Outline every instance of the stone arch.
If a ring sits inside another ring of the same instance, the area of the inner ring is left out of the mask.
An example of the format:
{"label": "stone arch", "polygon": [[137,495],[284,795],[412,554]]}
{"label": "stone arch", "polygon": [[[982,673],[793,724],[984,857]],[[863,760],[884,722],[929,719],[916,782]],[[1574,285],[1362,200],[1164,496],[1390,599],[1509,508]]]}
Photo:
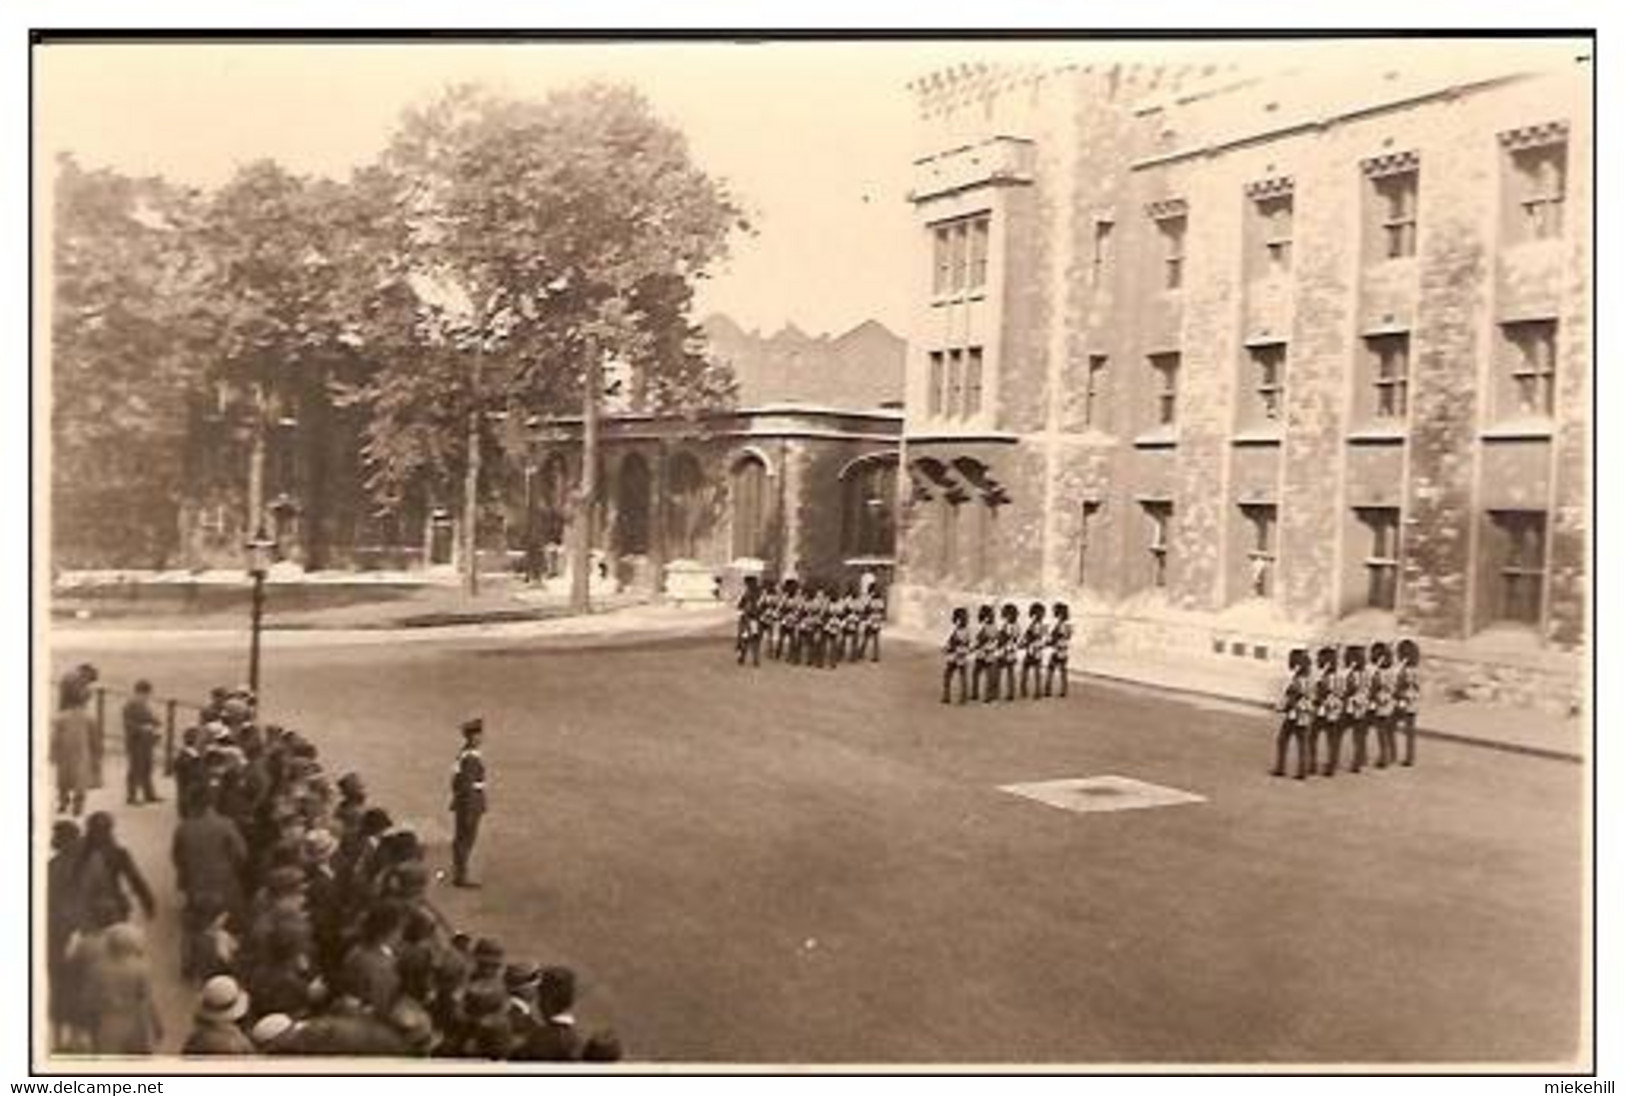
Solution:
{"label": "stone arch", "polygon": [[646,555],[650,548],[652,481],[648,462],[640,453],[628,453],[620,462],[617,470],[615,490],[614,550],[620,555]]}

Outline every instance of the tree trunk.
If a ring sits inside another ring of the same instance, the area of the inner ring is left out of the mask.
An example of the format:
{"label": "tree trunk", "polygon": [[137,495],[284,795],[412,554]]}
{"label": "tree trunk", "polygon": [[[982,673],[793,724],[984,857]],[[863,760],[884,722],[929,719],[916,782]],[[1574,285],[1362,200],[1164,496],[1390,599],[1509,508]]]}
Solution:
{"label": "tree trunk", "polygon": [[264,527],[264,486],[267,445],[266,433],[267,401],[263,385],[255,384],[251,423],[251,442],[248,481],[245,539],[257,538]]}
{"label": "tree trunk", "polygon": [[483,346],[475,351],[471,389],[473,398],[469,418],[467,445],[467,460],[464,493],[464,543],[465,591],[470,598],[479,594],[478,531],[479,482],[481,469],[480,406],[480,375],[483,353]]}
{"label": "tree trunk", "polygon": [[583,400],[583,450],[580,486],[576,500],[575,535],[572,547],[570,607],[573,612],[584,613],[590,610],[591,549],[594,502],[597,492],[598,411],[601,383],[601,369],[596,342],[588,341]]}

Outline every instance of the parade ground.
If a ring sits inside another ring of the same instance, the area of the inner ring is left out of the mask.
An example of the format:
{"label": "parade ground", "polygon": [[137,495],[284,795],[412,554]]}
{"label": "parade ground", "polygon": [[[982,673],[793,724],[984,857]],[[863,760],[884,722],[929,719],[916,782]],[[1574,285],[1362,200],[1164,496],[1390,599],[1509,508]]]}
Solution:
{"label": "parade ground", "polygon": [[[1418,767],[1300,782],[1270,777],[1275,723],[1267,713],[1076,681],[1068,699],[942,707],[935,651],[893,644],[879,666],[737,668],[725,636],[689,636],[583,648],[509,640],[289,645],[267,651],[264,717],[307,732],[330,765],[362,772],[373,799],[427,839],[435,865],[449,867],[448,783],[462,719],[484,716],[492,802],[474,859],[479,891],[436,885],[433,899],[460,928],[501,938],[509,952],[580,971],[583,1018],[615,1026],[631,1060],[685,1062],[1143,1064],[1526,1063],[1575,1060],[1585,1022],[1587,767],[1454,742],[1423,740]],[[210,685],[244,678],[239,646],[145,643],[83,651],[63,632],[51,654],[55,668],[90,656],[113,688],[150,677],[160,695],[204,698]],[[176,900],[166,860],[174,804],[127,810],[116,792],[124,762],[116,756],[91,808],[111,807],[172,919]],[[1020,786],[1105,777],[1081,788]],[[157,965],[172,973],[174,951],[159,949]]]}

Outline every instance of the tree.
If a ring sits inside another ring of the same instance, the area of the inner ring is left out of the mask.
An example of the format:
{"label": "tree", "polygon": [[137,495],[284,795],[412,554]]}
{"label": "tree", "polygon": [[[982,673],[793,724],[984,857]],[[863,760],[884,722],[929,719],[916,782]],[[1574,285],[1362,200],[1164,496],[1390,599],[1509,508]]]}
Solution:
{"label": "tree", "polygon": [[[406,113],[380,165],[394,183],[392,237],[404,255],[405,276],[418,296],[416,332],[422,354],[388,358],[357,393],[373,409],[367,444],[373,490],[386,499],[426,474],[444,491],[459,473],[463,479],[465,562],[470,589],[475,589],[479,471],[492,414],[556,412],[580,399],[592,432],[599,396],[601,362],[609,355],[632,365],[641,391],[668,407],[726,395],[727,387],[693,350],[688,314],[693,282],[724,256],[730,231],[746,227],[726,189],[692,163],[683,135],[655,117],[642,96],[628,88],[594,84],[532,101],[501,98],[470,86],[453,89],[426,107]],[[595,455],[583,461],[574,570],[583,604]]]}
{"label": "tree", "polygon": [[200,370],[197,333],[189,327],[184,304],[198,284],[201,268],[194,230],[199,212],[199,195],[154,177],[135,179],[106,169],[86,171],[70,155],[59,158],[54,194],[51,389],[53,524],[58,560],[165,567],[178,548],[179,512],[183,497],[188,394],[197,387]]}

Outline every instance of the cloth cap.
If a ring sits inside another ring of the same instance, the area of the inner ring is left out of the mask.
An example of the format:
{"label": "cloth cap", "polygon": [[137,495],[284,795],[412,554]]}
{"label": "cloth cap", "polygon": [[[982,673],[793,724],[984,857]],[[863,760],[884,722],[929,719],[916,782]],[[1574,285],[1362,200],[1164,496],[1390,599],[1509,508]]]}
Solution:
{"label": "cloth cap", "polygon": [[507,989],[511,992],[519,992],[539,986],[542,972],[536,963],[525,959],[508,964],[504,973],[504,981]]}
{"label": "cloth cap", "polygon": [[258,1047],[263,1047],[287,1035],[295,1026],[294,1020],[286,1013],[269,1013],[258,1020],[250,1030],[250,1039]]}
{"label": "cloth cap", "polygon": [[462,723],[461,728],[462,733],[466,736],[483,732],[483,719],[479,717],[475,717],[467,720]]}

